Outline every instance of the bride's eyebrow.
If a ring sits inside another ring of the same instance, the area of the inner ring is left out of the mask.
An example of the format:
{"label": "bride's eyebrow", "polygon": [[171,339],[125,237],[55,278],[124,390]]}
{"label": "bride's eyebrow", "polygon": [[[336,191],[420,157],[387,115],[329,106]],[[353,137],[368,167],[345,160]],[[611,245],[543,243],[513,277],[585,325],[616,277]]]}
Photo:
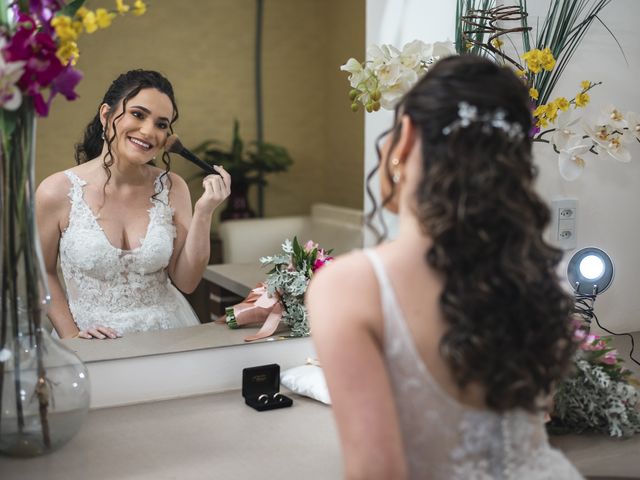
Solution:
{"label": "bride's eyebrow", "polygon": [[[136,108],[143,111],[144,112],[149,115],[152,113],[149,109],[143,106],[139,105],[133,105],[129,108]],[[170,120],[166,117],[162,116],[164,117],[159,117],[159,120],[164,120],[162,121],[170,122]]]}

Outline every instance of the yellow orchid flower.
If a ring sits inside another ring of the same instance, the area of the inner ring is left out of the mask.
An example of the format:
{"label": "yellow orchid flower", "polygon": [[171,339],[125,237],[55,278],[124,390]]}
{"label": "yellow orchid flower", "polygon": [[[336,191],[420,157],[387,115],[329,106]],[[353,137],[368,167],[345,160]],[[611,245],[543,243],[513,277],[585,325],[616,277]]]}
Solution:
{"label": "yellow orchid flower", "polygon": [[575,96],[575,103],[576,107],[583,107],[587,105],[589,103],[590,99],[589,95],[586,93],[581,93]]}
{"label": "yellow orchid flower", "polygon": [[72,27],[78,36],[84,30],[84,26],[82,21],[78,20],[74,20],[72,23]]}
{"label": "yellow orchid flower", "polygon": [[504,44],[504,42],[498,38],[496,38],[491,41],[492,47],[493,45],[496,49],[500,49]]}
{"label": "yellow orchid flower", "polygon": [[83,24],[86,30],[86,32],[90,34],[94,32],[98,29],[97,21],[95,13],[91,11],[87,11],[82,19]]}
{"label": "yellow orchid flower", "polygon": [[533,112],[533,116],[537,118],[540,117],[544,117],[546,114],[548,106],[544,104],[543,105],[539,105]]}
{"label": "yellow orchid flower", "polygon": [[99,28],[108,28],[111,24],[113,18],[115,18],[115,14],[109,12],[103,8],[98,8],[96,11],[96,22]]}
{"label": "yellow orchid flower", "polygon": [[137,16],[143,15],[146,11],[146,4],[141,0],[135,0],[133,7],[133,11],[132,13]]}
{"label": "yellow orchid flower", "polygon": [[77,62],[79,55],[79,50],[77,45],[75,41],[70,41],[66,42],[63,42],[56,52],[56,55],[61,62],[65,65],[69,63],[73,66],[75,66]]}
{"label": "yellow orchid flower", "polygon": [[518,68],[514,71],[516,75],[517,76],[521,78],[525,76],[526,75],[526,71],[522,69]]}
{"label": "yellow orchid flower", "polygon": [[537,89],[532,87],[532,88],[529,89],[529,96],[535,100],[537,100],[539,97],[539,93]]}
{"label": "yellow orchid flower", "polygon": [[90,14],[90,9],[89,11],[86,7],[82,6],[76,12],[76,16],[78,16],[82,21],[89,12]]}
{"label": "yellow orchid flower", "polygon": [[541,51],[537,49],[533,49],[525,53],[521,58],[525,60],[527,64],[527,68],[533,73],[538,73],[542,70],[541,59]]}
{"label": "yellow orchid flower", "polygon": [[583,81],[582,81],[580,85],[582,89],[582,90],[586,90],[590,88],[591,84],[591,82],[587,80]]}
{"label": "yellow orchid flower", "polygon": [[553,123],[556,119],[558,115],[558,106],[553,102],[547,105],[546,117],[549,121]]}
{"label": "yellow orchid flower", "polygon": [[556,107],[562,111],[566,111],[569,109],[570,103],[565,97],[557,97],[553,102]]}
{"label": "yellow orchid flower", "polygon": [[64,15],[60,15],[52,18],[51,24],[54,28],[56,34],[62,43],[69,41],[74,41],[77,39],[78,33],[73,27],[72,21],[70,17]]}
{"label": "yellow orchid flower", "polygon": [[541,51],[540,58],[540,62],[542,66],[546,71],[550,71],[554,68],[556,61],[550,49],[548,47]]}
{"label": "yellow orchid flower", "polygon": [[124,14],[129,11],[130,7],[129,5],[124,4],[124,1],[122,0],[116,0],[116,8],[119,14]]}

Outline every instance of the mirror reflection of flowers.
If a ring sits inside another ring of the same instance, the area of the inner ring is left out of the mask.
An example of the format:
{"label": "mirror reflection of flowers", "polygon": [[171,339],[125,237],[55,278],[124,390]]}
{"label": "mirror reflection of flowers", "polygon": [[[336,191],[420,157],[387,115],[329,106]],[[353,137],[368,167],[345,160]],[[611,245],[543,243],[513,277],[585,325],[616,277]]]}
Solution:
{"label": "mirror reflection of flowers", "polygon": [[574,339],[579,345],[576,356],[574,373],[559,385],[555,394],[549,427],[550,431],[558,433],[592,431],[620,437],[640,433],[640,393],[633,385],[640,386],[638,380],[633,377],[631,372],[622,366],[623,360],[619,358],[616,350],[610,346],[610,338],[604,338],[591,334],[582,322],[576,322]]}
{"label": "mirror reflection of flowers", "polygon": [[304,297],[309,281],[317,270],[321,268],[333,259],[331,255],[331,250],[324,250],[316,243],[310,240],[303,246],[299,244],[297,237],[294,237],[293,242],[287,238],[282,245],[282,253],[271,256],[261,257],[260,261],[263,266],[272,265],[272,269],[268,274],[265,284],[269,295],[279,297],[283,307],[282,321],[291,328],[291,336],[307,336],[310,332],[307,310],[304,304]]}

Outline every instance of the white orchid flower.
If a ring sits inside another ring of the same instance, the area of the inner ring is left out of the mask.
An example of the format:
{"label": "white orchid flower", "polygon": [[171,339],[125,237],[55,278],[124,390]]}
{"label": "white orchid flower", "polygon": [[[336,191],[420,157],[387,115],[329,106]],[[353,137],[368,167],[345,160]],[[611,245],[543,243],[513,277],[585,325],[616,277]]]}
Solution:
{"label": "white orchid flower", "polygon": [[626,118],[629,130],[629,134],[634,137],[640,142],[640,116],[635,112],[627,112]]}
{"label": "white orchid flower", "polygon": [[364,68],[360,62],[353,58],[349,58],[349,60],[345,64],[340,67],[340,70],[350,73],[349,77],[349,81],[352,88],[356,88],[364,81],[366,77],[366,73]]}
{"label": "white orchid flower", "polygon": [[578,136],[573,136],[568,141],[564,148],[560,150],[558,158],[559,171],[562,178],[568,181],[572,181],[578,178],[582,173],[586,165],[586,163],[583,157],[589,150],[591,146],[590,142]]}
{"label": "white orchid flower", "polygon": [[582,127],[587,135],[600,147],[605,148],[608,144],[613,134],[613,129],[610,125],[604,124],[582,122]]}
{"label": "white orchid flower", "polygon": [[431,45],[429,49],[425,52],[427,57],[431,58],[435,61],[448,56],[456,54],[455,46],[452,41],[448,41],[442,42],[436,42]]}
{"label": "white orchid flower", "polygon": [[603,148],[611,157],[623,163],[629,163],[631,160],[631,153],[627,147],[627,145],[632,141],[631,135],[626,131],[621,134],[616,133],[612,135],[609,142],[605,148]]}
{"label": "white orchid flower", "polygon": [[382,95],[380,101],[381,107],[390,110],[394,109],[399,100],[413,87],[418,80],[418,74],[413,70],[406,68],[401,68],[400,73],[395,83],[386,86],[381,91]]}
{"label": "white orchid flower", "polygon": [[599,118],[598,119],[598,123],[604,125],[610,125],[614,129],[620,131],[627,127],[627,122],[624,116],[621,111],[612,105],[609,105],[603,109]]}
{"label": "white orchid flower", "polygon": [[558,150],[562,150],[568,143],[570,139],[577,134],[577,133],[573,127],[577,124],[580,119],[579,117],[573,118],[573,113],[571,109],[566,111],[561,111],[558,115],[556,122],[557,126],[552,138],[553,143]]}
{"label": "white orchid flower", "polygon": [[623,133],[617,133],[614,126],[608,124],[596,125],[595,128],[585,123],[583,127],[585,131],[597,145],[599,154],[605,152],[615,159],[624,163],[628,163],[631,159],[631,154],[626,146],[632,139],[630,134],[626,131]]}
{"label": "white orchid flower", "polygon": [[370,63],[372,68],[374,69],[387,62],[391,60],[392,58],[391,50],[389,45],[383,45],[377,46],[379,45],[372,45],[367,49],[367,53],[368,63]]}
{"label": "white orchid flower", "polygon": [[419,69],[422,62],[428,58],[425,54],[427,47],[425,43],[419,40],[414,40],[404,46],[400,55],[400,62],[406,67],[415,71]]}
{"label": "white orchid flower", "polygon": [[379,84],[382,89],[391,87],[397,83],[402,73],[403,66],[397,58],[382,64],[373,70],[378,79]]}
{"label": "white orchid flower", "polygon": [[[22,102],[22,94],[17,85],[18,80],[23,76],[25,61],[10,62],[6,62],[3,55],[0,53],[0,107],[9,110],[17,110],[20,106]],[[6,43],[5,37],[0,37],[0,52],[3,50]]]}

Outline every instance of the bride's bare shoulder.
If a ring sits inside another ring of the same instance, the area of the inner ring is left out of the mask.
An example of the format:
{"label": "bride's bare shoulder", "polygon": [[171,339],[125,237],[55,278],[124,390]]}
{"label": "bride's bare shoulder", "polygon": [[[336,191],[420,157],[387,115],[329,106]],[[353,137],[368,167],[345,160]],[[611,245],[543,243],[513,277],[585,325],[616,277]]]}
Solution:
{"label": "bride's bare shoulder", "polygon": [[69,179],[64,172],[57,172],[45,178],[38,186],[36,192],[36,201],[46,202],[48,204],[57,204],[61,202],[66,201],[71,184]]}
{"label": "bride's bare shoulder", "polygon": [[378,293],[378,286],[374,271],[369,260],[363,251],[354,251],[354,252],[340,256],[319,269],[311,280],[307,296],[307,302],[313,309],[319,305],[331,305],[331,309],[335,312],[339,311],[341,315],[369,318],[376,315],[379,309]]}

